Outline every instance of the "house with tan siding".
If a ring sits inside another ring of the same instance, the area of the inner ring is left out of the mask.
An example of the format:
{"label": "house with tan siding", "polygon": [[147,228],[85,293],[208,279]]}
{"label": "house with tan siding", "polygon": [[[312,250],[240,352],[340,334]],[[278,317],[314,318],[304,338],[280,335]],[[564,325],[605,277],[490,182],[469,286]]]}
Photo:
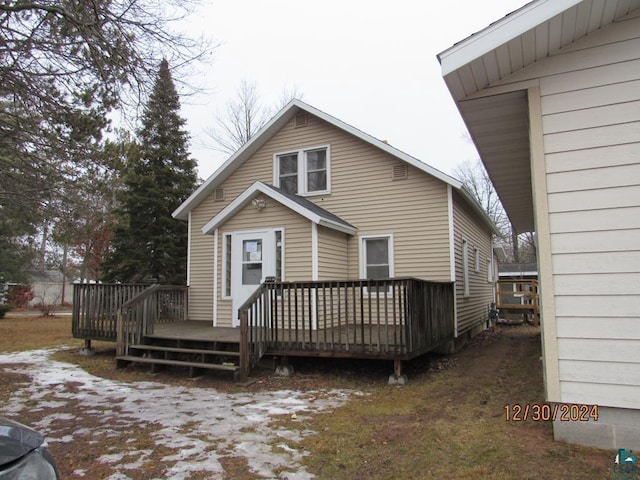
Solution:
{"label": "house with tan siding", "polygon": [[[189,318],[218,327],[235,327],[239,325],[238,309],[266,280],[277,283],[412,278],[435,282],[454,283],[455,302],[451,341],[466,338],[486,327],[494,293],[492,270],[492,237],[495,227],[481,208],[457,180],[381,141],[299,100],[293,100],[215,172],[174,212],[174,216],[189,223],[188,277],[189,295]],[[369,296],[352,307],[370,312],[375,309]],[[317,328],[321,314],[315,306],[311,328]]]}
{"label": "house with tan siding", "polygon": [[518,232],[537,231],[539,281],[542,306],[542,335],[546,400],[560,409],[572,404],[599,414],[584,421],[561,417],[553,419],[555,439],[606,448],[640,449],[640,0],[535,0],[439,54],[443,76],[512,222]]}

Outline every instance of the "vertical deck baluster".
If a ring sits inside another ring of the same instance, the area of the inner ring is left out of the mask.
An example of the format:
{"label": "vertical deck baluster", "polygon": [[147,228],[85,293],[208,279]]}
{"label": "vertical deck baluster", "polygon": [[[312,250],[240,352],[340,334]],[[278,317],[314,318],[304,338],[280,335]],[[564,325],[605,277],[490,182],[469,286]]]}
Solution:
{"label": "vertical deck baluster", "polygon": [[298,303],[298,293],[299,289],[298,286],[294,286],[294,305],[295,311],[294,309],[295,323],[295,342],[296,348],[299,348],[299,326]]}
{"label": "vertical deck baluster", "polygon": [[[323,333],[323,350],[327,350],[327,315],[326,292],[326,285],[328,284],[322,283],[322,300],[323,320],[322,318],[323,323],[322,327]],[[320,325],[317,327],[320,328]],[[319,319],[318,322],[319,324]]]}
{"label": "vertical deck baluster", "polygon": [[[342,346],[342,302],[340,298],[340,294],[341,290],[340,282],[338,282],[338,288],[336,289],[336,293],[338,304],[338,341]],[[347,332],[347,342],[348,344],[349,335]],[[331,340],[335,341],[332,335]],[[345,306],[345,312],[346,310],[346,304]],[[333,311],[333,306],[332,309]]]}
{"label": "vertical deck baluster", "polygon": [[[365,322],[364,317],[364,296],[365,288],[363,282],[360,282],[360,320],[359,324],[360,328],[360,345],[361,351],[365,351],[365,331],[364,326]],[[369,281],[367,281],[367,285],[371,286]],[[370,298],[367,294],[368,301],[370,302]],[[371,323],[371,319],[369,317],[369,324]],[[370,307],[369,309],[369,315],[370,313]]]}
{"label": "vertical deck baluster", "polygon": [[[312,349],[317,348],[317,341],[314,348],[313,331],[314,333],[314,315],[317,315],[317,303],[314,307],[313,302],[314,297],[312,292],[316,289],[310,284],[307,290],[308,300],[308,316],[309,338],[309,348]],[[316,338],[317,340],[317,333]]]}

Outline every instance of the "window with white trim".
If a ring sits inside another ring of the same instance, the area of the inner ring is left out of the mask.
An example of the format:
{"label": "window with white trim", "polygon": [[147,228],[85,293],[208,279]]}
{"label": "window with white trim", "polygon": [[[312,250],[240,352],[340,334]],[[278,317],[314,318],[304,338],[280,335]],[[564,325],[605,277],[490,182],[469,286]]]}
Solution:
{"label": "window with white trim", "polygon": [[361,253],[361,278],[366,279],[386,279],[394,277],[393,248],[393,235],[380,235],[362,236],[360,249]]}
{"label": "window with white trim", "polygon": [[480,271],[480,252],[478,248],[476,247],[474,247],[474,269],[476,273],[479,273]]}
{"label": "window with white trim", "polygon": [[230,233],[228,233],[223,235],[224,240],[223,247],[223,298],[231,298],[231,249],[232,237]]}
{"label": "window with white trim", "polygon": [[301,195],[312,195],[330,192],[330,151],[329,146],[321,146],[301,150],[281,153],[275,155],[274,170],[274,184],[286,192]]}
{"label": "window with white trim", "polygon": [[463,296],[466,297],[470,296],[469,271],[469,247],[467,239],[462,239],[462,246],[463,280]]}

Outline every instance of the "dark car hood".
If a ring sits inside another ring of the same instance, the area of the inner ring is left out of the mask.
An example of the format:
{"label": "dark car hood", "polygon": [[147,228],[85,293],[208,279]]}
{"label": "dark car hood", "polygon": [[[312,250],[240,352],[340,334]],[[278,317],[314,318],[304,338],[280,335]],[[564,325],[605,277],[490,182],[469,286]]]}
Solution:
{"label": "dark car hood", "polygon": [[4,418],[0,418],[0,466],[7,464],[25,455],[29,452],[41,446],[44,442],[43,436],[37,432],[19,423],[8,420]]}

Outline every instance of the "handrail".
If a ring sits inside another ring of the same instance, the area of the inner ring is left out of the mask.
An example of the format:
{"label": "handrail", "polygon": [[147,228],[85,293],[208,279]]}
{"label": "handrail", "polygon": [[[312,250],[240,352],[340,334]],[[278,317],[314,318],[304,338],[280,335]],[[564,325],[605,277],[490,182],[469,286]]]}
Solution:
{"label": "handrail", "polygon": [[354,356],[376,358],[408,359],[430,350],[454,336],[454,307],[453,282],[434,282],[404,277],[378,280],[348,280],[281,282],[271,282],[260,285],[238,310],[240,321],[240,377],[246,379],[250,370],[266,351],[279,354],[308,354],[322,356]]}
{"label": "handrail", "polygon": [[84,283],[74,284],[73,291],[72,332],[74,337],[88,340],[93,339],[107,341],[116,341],[116,331],[117,313],[122,304],[144,291],[150,285],[142,284],[119,284]]}
{"label": "handrail", "polygon": [[160,288],[160,284],[155,284],[150,286],[134,297],[120,306],[120,311],[131,306],[143,300],[151,295],[155,292]]}
{"label": "handrail", "polygon": [[128,355],[130,345],[142,343],[144,336],[153,333],[156,323],[164,323],[184,320],[188,319],[187,298],[188,287],[180,286],[169,286],[156,284],[149,287],[125,303],[118,309],[117,320],[117,357]]}

